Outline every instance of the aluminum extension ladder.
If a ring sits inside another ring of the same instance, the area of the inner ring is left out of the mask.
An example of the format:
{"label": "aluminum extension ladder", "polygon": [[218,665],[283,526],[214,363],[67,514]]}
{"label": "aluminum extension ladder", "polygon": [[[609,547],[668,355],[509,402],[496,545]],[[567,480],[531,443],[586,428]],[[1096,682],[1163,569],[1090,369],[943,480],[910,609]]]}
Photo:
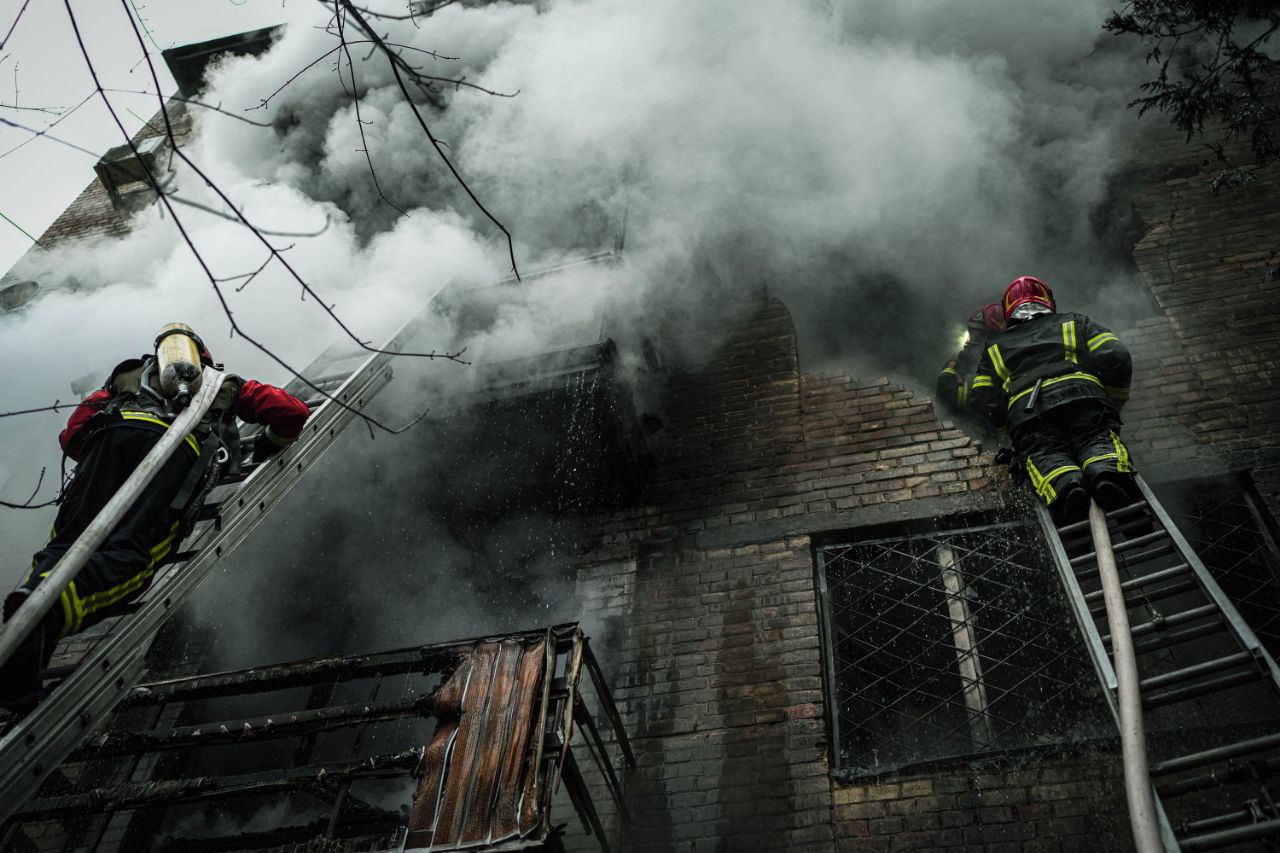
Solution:
{"label": "aluminum extension ladder", "polygon": [[[391,360],[403,349],[436,297],[456,283],[452,279],[427,299],[425,307],[407,321],[381,354],[344,344],[331,347],[301,372],[312,384],[295,379],[284,388],[305,401],[313,411],[298,442],[259,466],[245,465],[239,474],[223,481],[207,496],[187,548],[158,571],[149,590],[123,615],[90,629],[102,638],[58,684],[49,697],[17,724],[0,733],[0,825],[13,814],[94,728],[100,725],[140,678],[149,641],[158,629],[225,557],[251,532],[392,378]],[[533,271],[522,277],[525,282],[592,265],[619,261],[621,253],[613,250]],[[250,440],[262,427],[242,429],[242,440]],[[517,280],[510,276],[486,286],[509,285]],[[329,395],[317,396],[312,385]]]}
{"label": "aluminum extension ladder", "polygon": [[[298,442],[258,466],[246,460],[237,474],[223,479],[206,497],[186,549],[158,570],[150,588],[127,612],[90,630],[99,637],[91,650],[62,678],[54,671],[56,685],[47,700],[0,736],[0,824],[10,816],[95,726],[99,725],[136,682],[142,671],[145,653],[155,632],[222,560],[257,526],[392,378],[391,355],[352,347],[333,346],[302,372],[332,400],[295,378],[285,388],[305,401],[313,411]],[[262,427],[248,425],[241,430],[246,445]],[[395,341],[386,349],[395,351]]]}
{"label": "aluminum extension ladder", "polygon": [[[1168,853],[1217,849],[1280,850],[1280,806],[1268,785],[1280,777],[1280,670],[1145,482],[1136,479],[1143,499],[1106,515],[1138,669],[1141,711],[1147,727],[1146,748],[1151,753],[1148,777],[1153,793],[1159,839]],[[1121,711],[1099,566],[1088,520],[1057,527],[1042,504],[1037,511],[1057,570],[1113,716],[1121,725]]]}

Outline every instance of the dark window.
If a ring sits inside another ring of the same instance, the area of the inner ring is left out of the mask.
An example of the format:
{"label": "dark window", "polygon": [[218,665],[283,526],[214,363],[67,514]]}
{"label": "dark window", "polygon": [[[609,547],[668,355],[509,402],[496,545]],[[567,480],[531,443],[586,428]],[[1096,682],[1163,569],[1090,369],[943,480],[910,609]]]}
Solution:
{"label": "dark window", "polygon": [[818,549],[819,586],[826,632],[827,684],[834,738],[833,769],[846,776],[879,773],[922,762],[1085,739],[1113,732],[1089,660],[1064,602],[1059,583],[1033,522],[1018,522],[827,546]]}

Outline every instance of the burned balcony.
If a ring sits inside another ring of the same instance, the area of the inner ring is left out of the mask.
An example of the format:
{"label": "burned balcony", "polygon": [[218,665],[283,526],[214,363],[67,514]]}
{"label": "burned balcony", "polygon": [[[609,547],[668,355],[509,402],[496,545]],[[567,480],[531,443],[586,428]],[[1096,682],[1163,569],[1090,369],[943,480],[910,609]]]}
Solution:
{"label": "burned balcony", "polygon": [[453,484],[447,514],[487,514],[526,510],[562,514],[617,506],[635,498],[652,463],[647,438],[659,424],[653,416],[636,413],[636,371],[623,371],[614,341],[604,341],[513,359],[475,364],[470,388],[456,398],[451,412],[433,423],[432,446],[448,458],[479,460],[473,483]]}
{"label": "burned balcony", "polygon": [[[609,849],[583,770],[609,793],[612,807],[625,824],[620,775],[635,759],[587,639],[575,623],[535,631],[354,656],[335,656],[152,683],[134,689],[104,731],[91,735],[44,787],[5,825],[0,846],[14,850],[52,830],[66,834],[67,848],[205,851],[256,850],[359,851],[540,850],[559,843],[552,817],[552,796],[562,783],[587,832]],[[580,688],[584,687],[609,736],[606,741]],[[591,766],[579,768],[584,747]]]}

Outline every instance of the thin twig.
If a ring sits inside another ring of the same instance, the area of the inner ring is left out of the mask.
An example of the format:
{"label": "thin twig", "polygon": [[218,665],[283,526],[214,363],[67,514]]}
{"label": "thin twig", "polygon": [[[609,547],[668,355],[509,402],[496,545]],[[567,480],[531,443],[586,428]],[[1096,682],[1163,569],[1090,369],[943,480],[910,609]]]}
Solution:
{"label": "thin twig", "polygon": [[0,124],[25,131],[36,137],[43,137],[91,156],[96,160],[100,158],[99,154],[77,144],[48,133],[47,129],[39,131],[8,119],[0,117]]}
{"label": "thin twig", "polygon": [[23,4],[16,15],[5,36],[0,42],[0,50],[2,50],[8,42],[13,33],[26,10],[31,0],[24,0]]}
{"label": "thin twig", "polygon": [[342,50],[336,69],[341,82],[341,61],[342,55],[346,56],[351,86],[351,96],[354,107],[356,123],[360,135],[362,147],[374,186],[383,202],[396,211],[403,217],[408,217],[406,211],[388,198],[379,181],[371,156],[360,110],[360,101],[353,63],[345,37],[345,32],[342,13],[336,14],[337,34]]}
{"label": "thin twig", "polygon": [[[175,94],[168,96],[168,100],[204,108],[257,127],[269,128],[273,125],[268,122],[259,122],[231,112],[220,107],[193,99],[184,98]],[[110,93],[132,94],[156,97],[156,93],[145,90],[135,90],[127,89],[107,88],[103,90]]]}
{"label": "thin twig", "polygon": [[517,280],[521,280],[514,253],[513,240],[508,230],[482,203],[458,171],[435,137],[409,93],[400,69],[407,64],[386,45],[381,40],[352,4],[347,0],[334,0],[336,13],[338,5],[346,7],[357,24],[369,38],[377,43],[387,59],[400,90],[424,133],[440,158],[446,165],[458,184],[465,192],[476,206],[504,235],[506,239],[512,271]]}
{"label": "thin twig", "polygon": [[32,504],[41,487],[47,468],[42,466],[36,486],[31,495],[26,501],[20,504],[2,500],[0,500],[0,506],[13,509],[37,509],[46,507],[58,503],[58,498],[39,504]]}
{"label": "thin twig", "polygon": [[[393,434],[400,432],[353,408],[321,388],[240,327],[220,286],[167,196],[161,195],[160,200],[170,214],[181,236],[212,287],[233,334],[237,334],[324,398],[351,412],[365,423],[372,436],[374,427]],[[302,286],[306,292],[316,295],[281,255],[239,212],[217,185],[194,164],[177,145],[167,107],[161,97],[161,112],[170,144],[177,155],[223,199],[246,227],[251,230],[281,264]],[[94,64],[85,44],[76,16],[69,0],[63,0],[80,51],[94,83],[95,88],[117,127],[137,157],[137,147],[103,89]],[[141,33],[129,9],[130,0],[120,0],[151,74],[156,91],[160,90],[158,78]],[[341,329],[364,350],[395,355],[393,351],[377,349],[358,339],[350,329],[317,296],[317,301]],[[460,353],[409,353],[414,356],[458,361]],[[148,163],[139,157],[139,162],[154,186],[158,185]]]}
{"label": "thin twig", "polygon": [[91,99],[95,97],[96,92],[90,91],[78,104],[65,112],[56,120],[47,125],[44,130],[38,131],[27,129],[34,135],[0,154],[0,159],[4,158],[29,144],[39,137],[46,135],[48,131],[72,115]]}
{"label": "thin twig", "polygon": [[244,108],[244,111],[250,111],[265,108],[273,98],[279,94],[293,82],[298,79],[301,75],[340,49],[340,46],[336,46],[309,63],[289,77],[285,82],[269,95],[265,98],[261,99],[259,105]]}
{"label": "thin twig", "polygon": [[[243,218],[224,213],[212,207],[169,193],[160,192],[159,194],[179,203],[236,223],[244,223]],[[324,223],[318,230],[307,232],[291,232],[270,230],[255,226],[251,226],[255,232],[266,235],[285,237],[308,238],[320,236],[330,227],[331,220],[326,213]]]}

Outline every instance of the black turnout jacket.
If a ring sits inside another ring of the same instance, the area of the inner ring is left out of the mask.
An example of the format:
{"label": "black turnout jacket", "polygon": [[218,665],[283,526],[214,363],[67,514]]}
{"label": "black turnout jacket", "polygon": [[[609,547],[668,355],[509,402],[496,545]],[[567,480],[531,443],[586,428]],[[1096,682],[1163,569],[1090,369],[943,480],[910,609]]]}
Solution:
{"label": "black turnout jacket", "polygon": [[1117,411],[1128,398],[1133,364],[1128,350],[1111,331],[1079,313],[1043,314],[1012,325],[987,347],[980,360],[968,394],[970,406],[997,426],[1006,424],[1011,432],[1061,405],[1094,398],[1112,405]]}

